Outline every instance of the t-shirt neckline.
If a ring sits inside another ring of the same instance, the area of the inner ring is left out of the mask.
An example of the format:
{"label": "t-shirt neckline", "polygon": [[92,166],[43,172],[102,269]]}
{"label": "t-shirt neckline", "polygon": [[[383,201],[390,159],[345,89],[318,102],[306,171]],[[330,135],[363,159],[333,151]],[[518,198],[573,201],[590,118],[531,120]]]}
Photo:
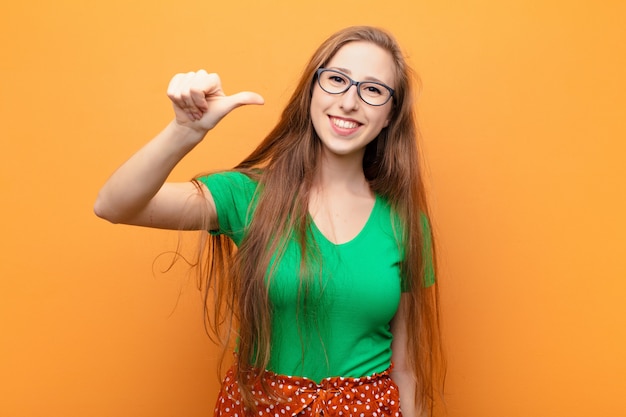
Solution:
{"label": "t-shirt neckline", "polygon": [[308,215],[310,221],[311,227],[313,231],[315,236],[319,238],[325,243],[335,247],[344,247],[349,245],[357,241],[366,234],[371,222],[373,221],[374,215],[380,204],[380,199],[378,195],[375,195],[375,199],[374,204],[370,212],[366,221],[358,233],[354,237],[349,240],[345,242],[340,243],[336,243],[330,240],[318,227],[310,213]]}

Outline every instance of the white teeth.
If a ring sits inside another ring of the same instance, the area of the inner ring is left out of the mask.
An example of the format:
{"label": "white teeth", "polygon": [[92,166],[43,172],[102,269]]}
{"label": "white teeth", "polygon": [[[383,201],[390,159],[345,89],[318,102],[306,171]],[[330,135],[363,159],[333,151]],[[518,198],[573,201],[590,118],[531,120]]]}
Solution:
{"label": "white teeth", "polygon": [[341,128],[348,129],[352,129],[358,127],[358,123],[335,118],[332,118],[333,123],[337,126]]}

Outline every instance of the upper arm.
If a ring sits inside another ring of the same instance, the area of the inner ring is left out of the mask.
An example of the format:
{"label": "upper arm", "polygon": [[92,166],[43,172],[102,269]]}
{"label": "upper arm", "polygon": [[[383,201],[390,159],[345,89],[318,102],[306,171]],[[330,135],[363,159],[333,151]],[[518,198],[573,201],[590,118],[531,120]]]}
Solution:
{"label": "upper arm", "polygon": [[209,189],[202,182],[185,182],[181,183],[165,183],[144,208],[126,220],[122,223],[157,228],[179,230],[212,230],[218,228],[218,224],[215,203]]}

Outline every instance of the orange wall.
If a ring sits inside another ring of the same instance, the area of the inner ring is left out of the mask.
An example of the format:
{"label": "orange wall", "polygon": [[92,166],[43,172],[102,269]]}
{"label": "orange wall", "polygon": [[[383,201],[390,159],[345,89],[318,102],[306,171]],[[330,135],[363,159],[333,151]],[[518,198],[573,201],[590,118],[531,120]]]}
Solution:
{"label": "orange wall", "polygon": [[394,31],[425,82],[420,111],[442,266],[440,277],[449,360],[447,411],[453,417],[626,416],[626,190],[626,81],[626,8],[623,1],[369,1],[316,1],[309,4],[284,0],[218,2],[182,0],[171,2],[109,0],[105,2],[59,0],[54,2],[6,2],[0,15],[1,46],[0,83],[0,181],[3,234],[0,267],[0,417],[66,416],[210,416],[217,386],[215,371],[216,352],[203,334],[197,294],[185,274],[152,274],[152,261],[162,252],[176,248],[178,233],[109,225],[91,214],[96,192],[112,170],[167,123],[172,114],[164,92],[171,74],[203,67],[221,73],[227,93],[250,88],[264,95],[267,105],[236,110],[172,175],[183,180],[202,170],[231,167],[270,129],[313,48],[332,31],[349,24],[378,24]]}

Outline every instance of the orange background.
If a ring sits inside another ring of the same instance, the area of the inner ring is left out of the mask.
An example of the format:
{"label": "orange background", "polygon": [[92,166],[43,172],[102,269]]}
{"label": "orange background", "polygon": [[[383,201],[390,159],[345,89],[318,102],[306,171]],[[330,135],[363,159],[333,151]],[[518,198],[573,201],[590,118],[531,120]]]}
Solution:
{"label": "orange background", "polygon": [[[326,36],[342,26],[365,23],[387,27],[395,33],[424,81],[420,112],[442,271],[440,275],[449,365],[447,411],[453,417],[626,416],[626,104],[626,7],[624,1],[485,1],[318,1],[305,3],[283,0],[251,1],[59,1],[4,2],[0,16],[2,51],[0,70],[0,185],[2,206],[0,280],[0,416],[5,417],[66,416],[210,416],[217,386],[215,368],[217,353],[203,333],[198,294],[183,267],[170,274],[153,273],[153,262],[160,253],[177,248],[179,233],[110,225],[92,215],[96,192],[114,168],[161,129],[172,116],[164,90],[173,73],[204,68],[221,73],[227,93],[250,89],[263,94],[267,105],[234,111],[173,173],[174,180],[186,179],[201,171],[230,167],[246,154],[274,124],[310,53]],[[182,237],[183,245],[193,245],[193,238]],[[157,271],[168,260],[159,257]]]}

